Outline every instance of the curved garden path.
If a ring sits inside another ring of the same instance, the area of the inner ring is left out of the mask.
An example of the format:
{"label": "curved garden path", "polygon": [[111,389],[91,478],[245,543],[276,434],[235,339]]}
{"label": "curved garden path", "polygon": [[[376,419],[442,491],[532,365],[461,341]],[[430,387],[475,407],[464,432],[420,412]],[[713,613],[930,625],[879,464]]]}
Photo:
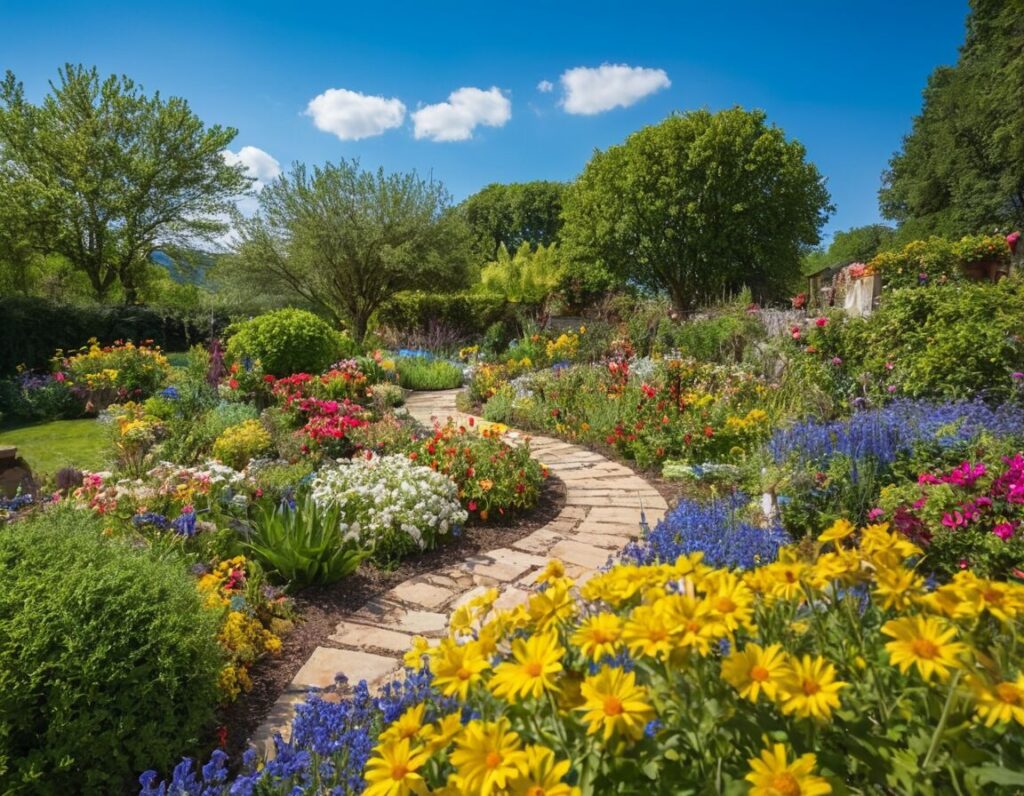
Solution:
{"label": "curved garden path", "polygon": [[[656,489],[628,468],[590,450],[557,439],[509,430],[504,437],[511,445],[529,439],[532,454],[566,485],[566,502],[558,516],[542,528],[508,545],[433,572],[413,577],[371,601],[342,621],[324,645],[316,648],[251,739],[262,754],[273,754],[273,734],[279,731],[287,740],[295,705],[310,689],[332,686],[336,674],[344,674],[352,684],[365,679],[371,687],[390,681],[401,670],[403,654],[410,648],[413,635],[443,636],[449,616],[458,606],[495,586],[501,591],[496,606],[507,609],[527,600],[532,583],[551,558],[563,560],[568,575],[582,583],[606,564],[610,556],[639,534],[642,511],[652,528],[668,508]],[[455,409],[456,390],[414,393],[405,404],[412,417],[428,427],[450,417],[462,424],[470,418]]]}

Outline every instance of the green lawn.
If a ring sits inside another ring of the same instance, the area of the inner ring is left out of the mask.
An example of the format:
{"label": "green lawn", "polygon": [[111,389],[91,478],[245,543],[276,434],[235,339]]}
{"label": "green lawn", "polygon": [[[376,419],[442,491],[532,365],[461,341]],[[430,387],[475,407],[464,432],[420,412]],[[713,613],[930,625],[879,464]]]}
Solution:
{"label": "green lawn", "polygon": [[26,459],[36,476],[54,473],[62,467],[72,465],[82,469],[101,470],[107,467],[105,457],[109,444],[109,429],[95,419],[80,419],[56,421],[0,430],[0,445],[17,445],[20,455]]}

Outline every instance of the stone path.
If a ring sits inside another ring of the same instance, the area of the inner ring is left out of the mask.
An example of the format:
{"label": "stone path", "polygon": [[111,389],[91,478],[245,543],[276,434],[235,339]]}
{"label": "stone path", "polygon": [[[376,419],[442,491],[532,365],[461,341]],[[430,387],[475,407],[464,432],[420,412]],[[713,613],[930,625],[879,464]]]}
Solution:
{"label": "stone path", "polygon": [[[324,645],[317,648],[292,681],[252,740],[262,754],[272,754],[274,732],[288,738],[295,704],[303,700],[308,690],[333,685],[336,673],[343,673],[353,684],[365,679],[371,687],[387,682],[401,670],[403,653],[410,648],[413,635],[441,637],[451,611],[494,586],[501,592],[495,606],[507,609],[527,600],[535,577],[553,557],[564,562],[567,574],[581,582],[590,577],[639,532],[642,510],[652,528],[668,508],[664,500],[652,486],[628,468],[585,448],[550,437],[526,435],[511,429],[504,437],[512,445],[529,438],[531,453],[566,484],[566,503],[559,515],[545,526],[518,541],[432,573],[420,575],[403,582],[342,620]],[[456,411],[454,390],[412,394],[406,405],[411,415],[427,427],[451,417],[461,424],[470,417]]]}

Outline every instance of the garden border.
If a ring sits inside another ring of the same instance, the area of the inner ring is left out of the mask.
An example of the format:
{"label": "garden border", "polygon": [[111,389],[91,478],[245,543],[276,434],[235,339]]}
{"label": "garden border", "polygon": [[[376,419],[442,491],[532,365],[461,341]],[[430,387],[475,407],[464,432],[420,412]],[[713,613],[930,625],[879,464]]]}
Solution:
{"label": "garden border", "polygon": [[[332,686],[338,673],[354,683],[364,679],[374,689],[401,673],[403,654],[410,648],[414,634],[436,639],[444,634],[450,614],[461,605],[492,588],[499,588],[497,608],[511,608],[526,601],[537,575],[553,557],[564,562],[567,574],[582,583],[601,569],[611,557],[639,534],[642,519],[652,526],[664,515],[668,505],[658,491],[630,469],[586,448],[550,437],[531,435],[510,428],[502,437],[511,445],[529,441],[532,454],[566,484],[566,502],[560,514],[542,528],[510,544],[447,567],[406,580],[343,619],[328,640],[334,646],[318,646],[282,694],[250,740],[265,757],[273,757],[275,733],[289,740],[295,707],[310,690]],[[454,419],[459,425],[487,421],[457,411],[455,401],[458,390],[414,393],[405,403],[412,417],[428,427],[436,420]]]}

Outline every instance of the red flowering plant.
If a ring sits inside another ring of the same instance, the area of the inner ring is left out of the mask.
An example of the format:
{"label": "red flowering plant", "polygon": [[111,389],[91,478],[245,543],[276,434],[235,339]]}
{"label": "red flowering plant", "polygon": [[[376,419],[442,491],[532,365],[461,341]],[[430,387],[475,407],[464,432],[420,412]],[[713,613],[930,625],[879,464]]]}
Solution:
{"label": "red flowering plant", "polygon": [[504,427],[494,424],[456,425],[451,421],[444,425],[436,424],[432,435],[421,441],[409,454],[409,459],[446,475],[456,483],[460,501],[471,516],[484,521],[531,508],[537,503],[543,481],[548,475],[547,469],[531,457],[528,442],[514,447],[505,443],[501,438]]}
{"label": "red flowering plant", "polygon": [[275,377],[265,372],[259,360],[244,359],[244,361],[233,363],[228,369],[218,388],[220,396],[228,401],[251,403],[261,409],[273,403],[275,392]]}
{"label": "red flowering plant", "polygon": [[[322,453],[333,458],[350,455],[354,447],[348,437],[350,430],[367,425],[366,409],[346,397],[340,399],[318,397],[334,390],[344,393],[359,380],[350,374],[333,369],[323,376],[313,376],[307,373],[300,373],[278,379],[273,386],[274,393],[285,412],[290,415],[304,440],[302,447],[303,453]],[[365,392],[365,388],[360,384],[359,388]]]}
{"label": "red flowering plant", "polygon": [[1024,577],[1024,456],[1019,452],[1003,458],[995,466],[982,462],[966,461],[946,472],[921,472],[916,484],[882,489],[879,509],[872,514],[875,519],[885,520],[926,550],[922,567],[937,574],[949,576],[962,569],[969,569],[984,577],[1004,578],[1012,576]]}

